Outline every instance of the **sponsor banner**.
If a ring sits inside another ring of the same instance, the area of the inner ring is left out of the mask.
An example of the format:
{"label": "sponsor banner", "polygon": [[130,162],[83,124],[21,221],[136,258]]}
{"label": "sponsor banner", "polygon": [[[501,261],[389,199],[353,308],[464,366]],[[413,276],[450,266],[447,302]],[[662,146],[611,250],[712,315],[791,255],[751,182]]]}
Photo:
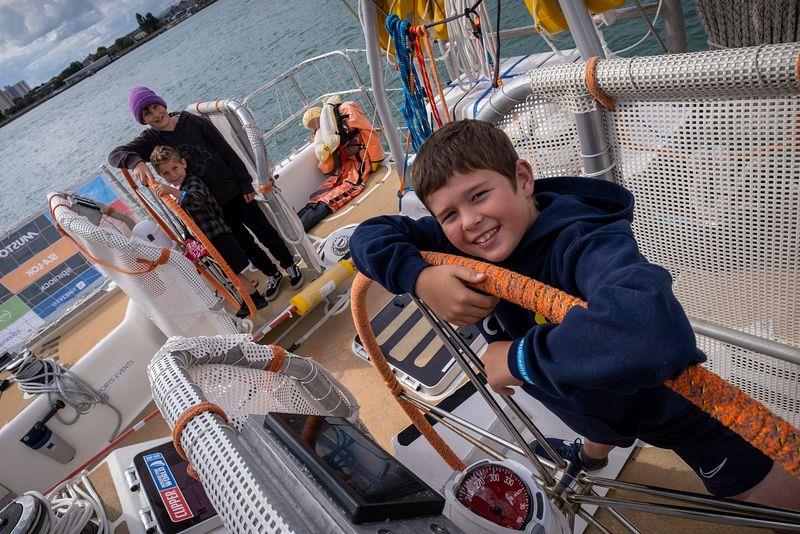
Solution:
{"label": "sponsor banner", "polygon": [[75,255],[77,251],[73,243],[66,238],[62,238],[38,253],[2,278],[0,282],[9,290],[16,293],[21,291],[58,266],[70,257]]}
{"label": "sponsor banner", "polygon": [[89,287],[96,281],[103,277],[96,269],[90,267],[84,273],[72,280],[71,284],[61,288],[54,293],[50,294],[47,298],[33,308],[33,311],[42,318],[46,318],[52,314],[65,303],[71,301],[79,294]]}
{"label": "sponsor banner", "polygon": [[147,454],[143,458],[158,491],[162,501],[170,517],[173,522],[178,522],[195,517],[174,477],[162,453]]}
{"label": "sponsor banner", "polygon": [[49,215],[43,213],[24,224],[21,228],[12,231],[6,238],[0,240],[0,276],[4,276],[13,271],[31,259],[37,254],[61,239],[61,235],[51,222]]}
{"label": "sponsor banner", "polygon": [[29,285],[16,295],[31,308],[35,308],[61,290],[72,286],[76,280],[82,277],[85,283],[87,272],[89,278],[93,278],[98,271],[87,263],[82,256],[76,254],[52,270],[44,277]]}
{"label": "sponsor banner", "polygon": [[18,311],[22,309],[20,306],[24,307],[17,297],[12,297],[11,301],[4,303],[0,306],[0,350],[6,350],[19,344],[27,340],[29,336],[37,331],[45,321],[33,311],[28,311],[18,316],[8,327],[3,320],[14,316],[12,311],[9,310],[8,305]]}
{"label": "sponsor banner", "polygon": [[[57,313],[101,283],[105,278],[78,251],[72,242],[60,234],[54,224],[48,210],[44,210],[20,224],[0,239],[0,348],[6,349],[25,342],[29,336],[44,324],[58,317]],[[116,211],[129,212],[127,207],[101,175],[86,180],[75,189],[75,193],[114,207]]]}

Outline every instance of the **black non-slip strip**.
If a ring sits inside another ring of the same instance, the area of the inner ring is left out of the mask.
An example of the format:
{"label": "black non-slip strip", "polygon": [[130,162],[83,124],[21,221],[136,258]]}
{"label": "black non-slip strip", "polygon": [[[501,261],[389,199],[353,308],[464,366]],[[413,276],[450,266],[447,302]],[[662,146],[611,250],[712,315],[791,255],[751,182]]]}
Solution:
{"label": "black non-slip strip", "polygon": [[448,361],[452,358],[446,348],[442,346],[424,367],[417,366],[414,362],[437,338],[436,334],[433,330],[429,330],[426,334],[406,357],[405,359],[399,361],[390,356],[387,356],[391,364],[430,388],[440,382],[444,374],[443,369]]}

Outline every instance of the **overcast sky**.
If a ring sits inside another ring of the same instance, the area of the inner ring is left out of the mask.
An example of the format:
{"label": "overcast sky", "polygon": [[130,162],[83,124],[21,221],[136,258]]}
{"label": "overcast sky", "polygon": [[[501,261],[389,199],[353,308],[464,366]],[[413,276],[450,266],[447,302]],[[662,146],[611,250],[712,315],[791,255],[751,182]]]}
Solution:
{"label": "overcast sky", "polygon": [[33,88],[60,72],[74,60],[81,60],[101,46],[110,46],[115,39],[133,30],[137,26],[134,14],[151,12],[155,15],[167,6],[178,3],[178,0],[0,0],[0,88],[24,80]]}

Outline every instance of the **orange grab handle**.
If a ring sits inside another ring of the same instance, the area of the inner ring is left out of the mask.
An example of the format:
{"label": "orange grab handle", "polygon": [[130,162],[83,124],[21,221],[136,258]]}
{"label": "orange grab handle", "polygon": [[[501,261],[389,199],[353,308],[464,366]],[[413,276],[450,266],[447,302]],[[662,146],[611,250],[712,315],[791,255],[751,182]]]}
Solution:
{"label": "orange grab handle", "polygon": [[[665,382],[666,386],[684,397],[732,430],[795,476],[800,478],[800,436],[795,428],[761,404],[701,365],[693,365],[674,379]],[[586,303],[562,291],[508,270],[466,258],[437,253],[422,252],[424,259],[433,265],[458,265],[487,275],[484,281],[473,285],[477,288],[537,313],[555,322],[561,322],[568,311],[575,306],[587,308]]]}

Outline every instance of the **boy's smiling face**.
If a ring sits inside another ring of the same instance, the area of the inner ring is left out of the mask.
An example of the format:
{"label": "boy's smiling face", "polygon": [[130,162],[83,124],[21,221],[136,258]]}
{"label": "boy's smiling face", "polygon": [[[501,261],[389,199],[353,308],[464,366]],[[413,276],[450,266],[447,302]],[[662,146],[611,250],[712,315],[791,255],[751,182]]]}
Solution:
{"label": "boy's smiling face", "polygon": [[142,120],[144,124],[151,127],[156,130],[165,130],[169,125],[171,119],[166,108],[160,104],[150,104],[143,109],[141,113]]}
{"label": "boy's smiling face", "polygon": [[455,172],[447,181],[445,185],[428,196],[427,203],[433,216],[437,219],[449,241],[462,252],[495,263],[505,260],[515,249],[539,214],[532,199],[534,185],[531,167],[526,161],[519,159],[516,164],[516,192],[508,178],[493,170],[483,169],[463,173]]}
{"label": "boy's smiling face", "polygon": [[186,171],[187,165],[186,160],[183,159],[179,162],[171,160],[155,165],[155,167],[159,175],[165,179],[168,183],[174,186],[180,186],[186,176]]}

